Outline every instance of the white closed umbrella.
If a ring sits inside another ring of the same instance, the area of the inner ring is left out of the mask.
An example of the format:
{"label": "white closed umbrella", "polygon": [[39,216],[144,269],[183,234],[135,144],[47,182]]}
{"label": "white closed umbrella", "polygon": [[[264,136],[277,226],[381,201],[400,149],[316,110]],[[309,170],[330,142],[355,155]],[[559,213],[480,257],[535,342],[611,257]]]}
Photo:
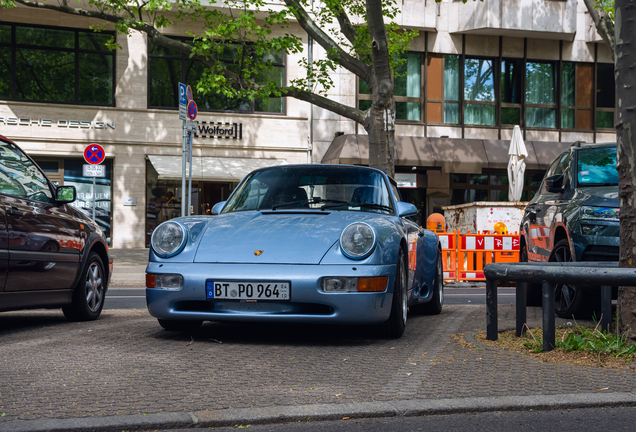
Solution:
{"label": "white closed umbrella", "polygon": [[529,155],[523,140],[521,131],[518,125],[514,127],[509,150],[509,162],[507,167],[509,183],[509,191],[508,198],[510,202],[515,202],[520,201],[523,189],[524,182],[525,162],[525,158]]}

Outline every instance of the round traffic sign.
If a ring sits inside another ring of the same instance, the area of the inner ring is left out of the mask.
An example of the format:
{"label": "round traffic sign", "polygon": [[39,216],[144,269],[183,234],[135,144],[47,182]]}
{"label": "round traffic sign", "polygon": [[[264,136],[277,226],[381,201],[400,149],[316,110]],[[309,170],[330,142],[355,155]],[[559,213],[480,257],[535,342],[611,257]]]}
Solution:
{"label": "round traffic sign", "polygon": [[84,154],[84,158],[87,163],[95,165],[101,164],[105,158],[105,152],[102,146],[98,144],[89,144],[85,149]]}
{"label": "round traffic sign", "polygon": [[188,85],[186,88],[186,97],[188,102],[193,100],[193,93],[191,87]]}
{"label": "round traffic sign", "polygon": [[198,111],[196,103],[192,100],[190,100],[187,106],[187,114],[189,119],[191,120],[195,120],[197,116]]}

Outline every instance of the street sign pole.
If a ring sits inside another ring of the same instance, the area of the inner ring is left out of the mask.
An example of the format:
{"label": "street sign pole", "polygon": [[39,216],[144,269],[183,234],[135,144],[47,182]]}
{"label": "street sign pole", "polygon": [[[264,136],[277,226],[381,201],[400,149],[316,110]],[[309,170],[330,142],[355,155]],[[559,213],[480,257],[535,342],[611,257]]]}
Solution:
{"label": "street sign pole", "polygon": [[96,212],[95,208],[96,202],[95,196],[96,192],[96,177],[93,177],[92,194],[92,200],[93,198],[92,207],[92,218],[94,222],[96,218]]}
{"label": "street sign pole", "polygon": [[192,158],[193,160],[192,151],[193,151],[192,144],[192,132],[187,133],[188,137],[187,142],[188,142],[189,164],[189,169],[188,192],[188,208],[187,206],[188,215],[190,215],[191,209],[192,186]]}
{"label": "street sign pole", "polygon": [[186,209],[185,207],[187,199],[186,198],[186,144],[187,146],[186,120],[183,120],[183,137],[182,142],[183,140],[182,151],[182,187],[181,210],[181,217],[186,216]]}
{"label": "street sign pole", "polygon": [[181,217],[186,216],[186,175],[186,128],[187,118],[186,114],[187,112],[186,108],[187,100],[187,86],[182,83],[178,83],[179,95],[179,117],[182,121],[182,173],[181,200]]}

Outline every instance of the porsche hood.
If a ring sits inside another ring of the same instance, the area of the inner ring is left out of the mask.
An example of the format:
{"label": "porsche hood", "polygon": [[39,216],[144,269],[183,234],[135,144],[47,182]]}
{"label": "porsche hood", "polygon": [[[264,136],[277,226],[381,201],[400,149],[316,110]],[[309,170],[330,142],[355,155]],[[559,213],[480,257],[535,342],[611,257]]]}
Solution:
{"label": "porsche hood", "polygon": [[347,212],[290,212],[277,210],[264,212],[252,211],[223,214],[215,217],[201,239],[194,261],[201,263],[251,263],[274,264],[319,264],[322,258],[338,239],[342,231],[348,224],[360,219],[360,213],[355,218]]}

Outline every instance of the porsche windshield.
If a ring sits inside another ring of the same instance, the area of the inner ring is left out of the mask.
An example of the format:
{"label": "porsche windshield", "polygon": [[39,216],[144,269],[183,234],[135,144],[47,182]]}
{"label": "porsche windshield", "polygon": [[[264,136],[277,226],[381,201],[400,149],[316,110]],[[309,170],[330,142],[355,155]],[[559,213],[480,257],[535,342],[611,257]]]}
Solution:
{"label": "porsche windshield", "polygon": [[609,186],[618,185],[618,174],[616,166],[616,147],[602,147],[594,148],[582,149],[578,151],[578,165],[577,169],[579,186]]}
{"label": "porsche windshield", "polygon": [[287,210],[292,209],[345,210],[373,212],[388,214],[394,214],[393,204],[383,176],[376,171],[360,168],[329,166],[292,166],[269,169],[253,173],[243,182],[224,208],[223,213],[253,210]]}

